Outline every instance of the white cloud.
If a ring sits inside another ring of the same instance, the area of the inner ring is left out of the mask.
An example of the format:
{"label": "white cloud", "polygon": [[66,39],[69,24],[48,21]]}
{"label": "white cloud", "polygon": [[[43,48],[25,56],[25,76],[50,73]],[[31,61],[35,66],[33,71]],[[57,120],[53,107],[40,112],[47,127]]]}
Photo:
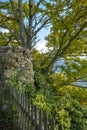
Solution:
{"label": "white cloud", "polygon": [[44,53],[48,51],[48,48],[46,46],[46,42],[44,41],[42,42],[38,42],[35,47],[37,50],[43,53]]}
{"label": "white cloud", "polygon": [[1,29],[1,30],[4,34],[5,32],[8,33],[10,31],[7,29]]}
{"label": "white cloud", "polygon": [[2,31],[8,33],[10,31],[8,29],[4,29],[4,31]]}

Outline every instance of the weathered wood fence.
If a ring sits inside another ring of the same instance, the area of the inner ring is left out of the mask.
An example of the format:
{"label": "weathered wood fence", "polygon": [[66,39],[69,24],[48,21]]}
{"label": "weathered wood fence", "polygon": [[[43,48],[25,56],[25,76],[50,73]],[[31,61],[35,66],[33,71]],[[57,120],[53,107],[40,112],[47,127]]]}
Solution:
{"label": "weathered wood fence", "polygon": [[34,103],[24,95],[17,90],[13,87],[10,88],[11,99],[15,104],[17,108],[18,114],[18,123],[20,126],[21,130],[64,130],[62,127],[63,126],[60,126],[56,129],[55,128],[55,121],[53,117],[51,121],[50,119],[50,123],[48,120],[48,116],[46,112],[45,111],[44,113],[42,109],[38,110],[38,106],[34,105]]}

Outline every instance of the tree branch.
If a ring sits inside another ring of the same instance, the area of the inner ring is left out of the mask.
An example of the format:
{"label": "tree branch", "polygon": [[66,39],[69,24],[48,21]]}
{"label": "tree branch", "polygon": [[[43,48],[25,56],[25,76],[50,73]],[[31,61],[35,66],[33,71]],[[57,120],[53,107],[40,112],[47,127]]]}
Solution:
{"label": "tree branch", "polygon": [[13,14],[16,21],[18,23],[17,10],[15,10],[15,8],[13,0],[10,0],[11,5]]}
{"label": "tree branch", "polygon": [[11,30],[13,29],[11,29],[5,25],[3,24],[4,25],[0,25],[2,28],[8,29],[11,34],[18,40],[16,41],[19,41],[19,37],[20,37],[18,33],[17,35],[17,32]]}
{"label": "tree branch", "polygon": [[80,33],[86,26],[87,24],[87,22],[84,22],[84,23],[81,27],[76,33],[68,42],[65,47],[64,47],[60,53],[60,55],[64,54],[67,49],[68,49],[72,42]]}
{"label": "tree branch", "polygon": [[39,26],[35,32],[34,32],[33,36],[35,36],[44,26],[48,23],[49,19],[47,19],[43,22],[45,23],[42,23],[40,27]]}
{"label": "tree branch", "polygon": [[50,62],[47,68],[47,72],[48,72],[56,61],[59,56],[62,56],[69,47],[74,39],[79,35],[82,30],[86,27],[87,23],[87,22],[84,22],[84,23],[76,33],[71,39],[70,37],[70,39],[63,49],[61,50],[63,51],[59,50],[61,51],[58,50],[55,55]]}

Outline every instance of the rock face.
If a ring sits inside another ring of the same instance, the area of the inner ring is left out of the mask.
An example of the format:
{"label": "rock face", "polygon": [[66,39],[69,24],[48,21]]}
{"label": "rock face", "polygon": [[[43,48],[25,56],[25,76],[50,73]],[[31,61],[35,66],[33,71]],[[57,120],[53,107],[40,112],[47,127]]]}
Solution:
{"label": "rock face", "polygon": [[16,73],[18,74],[18,80],[20,84],[22,87],[26,87],[26,83],[32,83],[32,85],[34,81],[33,79],[34,75],[33,66],[31,60],[32,60],[30,52],[30,50],[23,47],[17,46],[1,46],[0,49],[0,93],[2,93],[4,91],[7,79],[12,78],[10,77]]}

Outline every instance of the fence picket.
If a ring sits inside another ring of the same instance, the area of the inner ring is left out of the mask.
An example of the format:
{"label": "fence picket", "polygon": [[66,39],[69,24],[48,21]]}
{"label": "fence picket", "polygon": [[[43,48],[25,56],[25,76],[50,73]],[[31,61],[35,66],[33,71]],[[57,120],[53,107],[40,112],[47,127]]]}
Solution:
{"label": "fence picket", "polygon": [[32,101],[31,103],[31,119],[34,125],[34,105]]}
{"label": "fence picket", "polygon": [[38,106],[36,104],[35,109],[35,130],[38,130],[38,125],[39,127],[38,122]]}
{"label": "fence picket", "polygon": [[30,118],[31,114],[30,109],[31,100],[29,99],[28,99],[28,114],[27,112],[28,118],[28,126],[27,130],[30,130]]}
{"label": "fence picket", "polygon": [[39,118],[39,130],[40,130],[44,129],[42,127],[42,121],[43,115],[43,111],[44,110],[40,109]]}
{"label": "fence picket", "polygon": [[51,130],[54,130],[55,128],[55,122],[54,118],[52,118],[51,123]]}
{"label": "fence picket", "polygon": [[44,130],[48,130],[48,116],[46,112],[44,114]]}

